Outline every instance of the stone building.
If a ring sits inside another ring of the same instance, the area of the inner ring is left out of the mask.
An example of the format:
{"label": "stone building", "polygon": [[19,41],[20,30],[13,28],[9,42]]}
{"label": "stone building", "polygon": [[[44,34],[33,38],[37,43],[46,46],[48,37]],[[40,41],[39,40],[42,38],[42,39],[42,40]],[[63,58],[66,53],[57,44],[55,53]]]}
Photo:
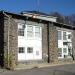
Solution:
{"label": "stone building", "polygon": [[0,11],[0,65],[3,67],[13,69],[15,68],[17,64],[23,63],[27,64],[32,63],[36,64],[34,63],[53,63],[62,61],[63,62],[67,61],[71,61],[75,60],[75,30],[75,26],[59,23],[57,21],[57,17],[50,16],[47,14],[42,13],[34,11],[32,11],[22,12],[21,14],[17,14],[3,11]]}

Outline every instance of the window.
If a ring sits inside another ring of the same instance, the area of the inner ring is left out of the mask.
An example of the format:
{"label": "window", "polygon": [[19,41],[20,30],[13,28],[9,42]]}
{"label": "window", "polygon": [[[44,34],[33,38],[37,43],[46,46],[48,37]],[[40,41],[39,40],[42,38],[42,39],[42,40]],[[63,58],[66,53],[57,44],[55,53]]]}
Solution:
{"label": "window", "polygon": [[25,24],[23,23],[18,23],[18,29],[25,29]]}
{"label": "window", "polygon": [[25,25],[23,23],[19,23],[18,26],[18,36],[24,36]]}
{"label": "window", "polygon": [[63,53],[67,53],[67,48],[63,48]]}
{"label": "window", "polygon": [[62,39],[62,35],[61,31],[58,31],[58,40],[61,40]]}
{"label": "window", "polygon": [[62,57],[62,48],[58,48],[58,57]]}
{"label": "window", "polygon": [[67,32],[63,32],[63,40],[67,40],[66,33]]}
{"label": "window", "polygon": [[35,37],[40,37],[40,27],[39,26],[35,26]]}
{"label": "window", "polygon": [[18,36],[24,36],[24,29],[19,29],[18,32]]}
{"label": "window", "polygon": [[24,52],[24,47],[19,47],[19,53],[24,53],[25,51]]}
{"label": "window", "polygon": [[33,48],[32,47],[28,47],[27,49],[27,53],[33,53]]}
{"label": "window", "polygon": [[28,37],[32,37],[33,35],[33,26],[28,25],[27,28],[27,35]]}
{"label": "window", "polygon": [[72,48],[70,48],[72,47],[68,48],[68,56],[71,56],[72,54]]}
{"label": "window", "polygon": [[71,39],[71,36],[73,35],[69,34],[68,35],[68,39]]}
{"label": "window", "polygon": [[63,45],[68,45],[68,42],[63,42]]}

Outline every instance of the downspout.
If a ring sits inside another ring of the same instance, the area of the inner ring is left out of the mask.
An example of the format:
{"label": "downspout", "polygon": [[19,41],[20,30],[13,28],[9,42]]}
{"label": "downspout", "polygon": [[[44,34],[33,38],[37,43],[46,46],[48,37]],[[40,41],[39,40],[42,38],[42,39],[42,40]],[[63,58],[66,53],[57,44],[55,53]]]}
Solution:
{"label": "downspout", "polygon": [[72,56],[73,62],[75,60],[74,55],[73,43],[74,36],[73,32],[74,34],[73,25],[72,27],[72,53],[71,58]]}
{"label": "downspout", "polygon": [[47,33],[47,38],[48,42],[47,40],[48,44],[48,63],[50,63],[50,56],[49,45],[50,47],[49,41],[50,43],[49,34],[49,24],[51,23],[48,23],[47,26],[47,31],[48,35]]}
{"label": "downspout", "polygon": [[9,28],[10,22],[10,18],[3,10],[3,14],[7,17],[8,17],[8,45],[7,56],[7,65],[9,69]]}

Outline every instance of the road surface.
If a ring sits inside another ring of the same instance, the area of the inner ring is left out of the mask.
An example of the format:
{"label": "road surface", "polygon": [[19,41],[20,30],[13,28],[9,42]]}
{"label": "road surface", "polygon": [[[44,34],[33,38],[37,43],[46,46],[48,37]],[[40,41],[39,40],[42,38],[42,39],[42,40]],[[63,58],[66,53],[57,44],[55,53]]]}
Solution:
{"label": "road surface", "polygon": [[70,65],[56,66],[52,67],[40,68],[35,68],[28,70],[22,70],[12,71],[8,71],[0,72],[0,75],[75,75],[75,64],[70,64]]}

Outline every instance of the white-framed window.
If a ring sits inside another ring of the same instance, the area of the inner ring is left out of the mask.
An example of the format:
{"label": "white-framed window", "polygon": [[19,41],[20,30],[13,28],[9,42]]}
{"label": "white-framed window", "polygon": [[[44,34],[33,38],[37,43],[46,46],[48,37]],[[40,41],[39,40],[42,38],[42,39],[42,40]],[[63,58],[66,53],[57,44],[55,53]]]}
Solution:
{"label": "white-framed window", "polygon": [[[69,56],[73,53],[71,51],[72,49],[69,49],[69,41],[71,43],[72,42],[71,38],[72,40],[72,35],[70,31],[64,30],[66,31],[62,30],[58,30],[58,58],[64,58]],[[72,44],[70,45],[71,47],[72,48]]]}
{"label": "white-framed window", "polygon": [[67,48],[63,48],[63,53],[67,53]]}
{"label": "white-framed window", "polygon": [[35,26],[35,37],[40,37],[41,35],[40,26]]}
{"label": "white-framed window", "polygon": [[24,29],[18,29],[18,36],[24,36]]}
{"label": "white-framed window", "polygon": [[67,46],[68,44],[68,42],[62,42],[64,43],[62,44]]}
{"label": "white-framed window", "polygon": [[72,35],[70,34],[68,34],[68,39],[71,39],[72,37]]}
{"label": "white-framed window", "polygon": [[24,35],[25,31],[24,33],[25,28],[25,24],[23,23],[18,23],[18,36],[24,36]]}
{"label": "white-framed window", "polygon": [[72,47],[68,48],[68,56],[71,56],[72,54],[72,48],[70,48]]}
{"label": "white-framed window", "polygon": [[25,53],[25,48],[23,47],[19,47],[18,49],[19,51],[17,52],[21,53]]}
{"label": "white-framed window", "polygon": [[31,25],[27,25],[27,37],[33,37],[33,26]]}
{"label": "white-framed window", "polygon": [[58,48],[58,57],[62,57],[62,48]]}
{"label": "white-framed window", "polygon": [[62,32],[60,31],[58,31],[58,40],[62,40]]}
{"label": "white-framed window", "polygon": [[18,23],[18,29],[25,29],[25,24],[23,23]]}
{"label": "white-framed window", "polygon": [[67,37],[66,32],[63,32],[63,40],[67,40]]}
{"label": "white-framed window", "polygon": [[27,53],[33,53],[33,47],[28,47],[27,49]]}

